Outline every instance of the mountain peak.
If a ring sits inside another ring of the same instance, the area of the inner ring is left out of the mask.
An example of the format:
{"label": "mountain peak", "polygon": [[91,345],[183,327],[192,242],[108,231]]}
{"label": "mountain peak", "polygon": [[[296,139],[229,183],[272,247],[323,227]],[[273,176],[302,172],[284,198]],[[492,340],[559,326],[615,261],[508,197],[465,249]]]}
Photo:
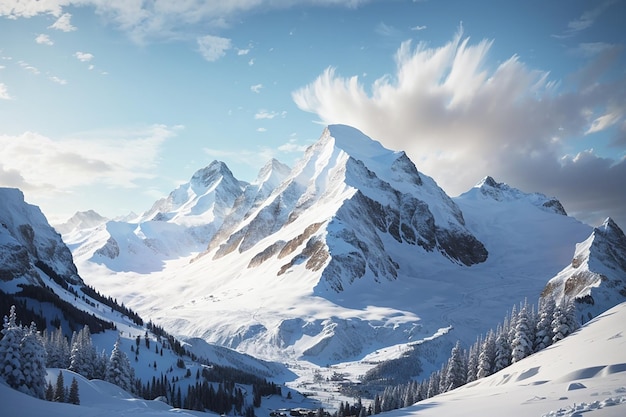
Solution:
{"label": "mountain peak", "polygon": [[558,301],[563,298],[571,298],[577,301],[579,311],[590,318],[611,307],[626,300],[626,237],[621,229],[611,218],[607,218],[601,226],[594,228],[590,236],[584,241],[577,244],[572,262],[548,282],[541,296],[550,295]]}
{"label": "mountain peak", "polygon": [[566,216],[567,214],[559,200],[554,197],[548,197],[541,193],[526,193],[505,183],[500,183],[490,176],[486,176],[471,189],[458,197],[468,199],[489,199],[501,202],[526,201],[542,210]]}
{"label": "mountain peak", "polygon": [[209,187],[215,183],[219,178],[224,177],[232,177],[234,178],[232,173],[225,163],[221,161],[214,160],[207,166],[196,171],[191,178],[190,183],[192,186],[197,185],[204,187]]}

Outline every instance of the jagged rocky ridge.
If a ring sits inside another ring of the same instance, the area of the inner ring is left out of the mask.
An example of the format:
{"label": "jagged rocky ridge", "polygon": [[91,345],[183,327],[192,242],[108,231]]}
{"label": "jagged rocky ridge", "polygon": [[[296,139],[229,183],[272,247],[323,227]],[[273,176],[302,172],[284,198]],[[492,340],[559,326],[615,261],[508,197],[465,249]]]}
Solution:
{"label": "jagged rocky ridge", "polygon": [[[276,240],[261,249],[249,264],[253,267],[273,256],[286,260],[277,273],[282,274],[294,264],[305,262],[307,267],[314,271],[323,269],[322,278],[333,290],[340,291],[352,282],[368,274],[375,280],[396,278],[399,266],[384,241],[390,238],[401,244],[416,245],[428,252],[438,252],[455,262],[468,266],[482,262],[487,258],[487,252],[481,242],[466,230],[462,213],[453,201],[428,177],[420,173],[404,152],[391,152],[353,128],[335,125],[326,128],[319,141],[308,149],[301,161],[259,208],[251,206],[246,213],[237,206],[224,223],[230,225],[240,222],[238,230],[229,226],[228,233],[217,233],[209,245],[209,249],[217,248],[213,258],[220,258],[234,251],[245,252],[281,229],[292,228],[290,241]],[[292,227],[303,213],[312,208],[321,213],[316,221]]]}
{"label": "jagged rocky ridge", "polygon": [[548,282],[542,293],[542,297],[552,297],[558,302],[564,299],[574,299],[584,320],[588,320],[616,305],[626,300],[626,237],[621,229],[611,218],[607,218],[601,226],[594,228],[590,236],[584,241],[576,245],[576,249],[571,264],[566,267]]}

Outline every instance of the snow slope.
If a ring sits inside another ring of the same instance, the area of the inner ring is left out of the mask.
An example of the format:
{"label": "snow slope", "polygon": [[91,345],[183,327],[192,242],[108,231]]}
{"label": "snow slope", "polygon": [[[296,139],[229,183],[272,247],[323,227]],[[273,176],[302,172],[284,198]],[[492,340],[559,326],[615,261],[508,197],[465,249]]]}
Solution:
{"label": "snow slope", "polygon": [[578,416],[601,417],[626,415],[626,336],[623,331],[626,320],[626,303],[622,303],[601,315],[570,336],[544,350],[510,366],[495,374],[451,391],[420,402],[410,407],[388,413],[388,417],[401,416],[445,416],[449,417],[462,416]]}
{"label": "snow slope", "polygon": [[[565,339],[538,353],[524,359],[493,375],[406,408],[389,412],[385,416],[418,416],[422,417],[435,416],[568,416],[615,417],[626,415],[626,341],[623,324],[626,320],[626,303],[622,303],[589,322],[579,330]],[[27,396],[0,383],[0,401],[3,405],[2,416],[116,416],[135,415],[146,416],[191,415],[207,415],[185,410],[172,409],[164,403],[135,399],[116,387],[102,381],[89,381],[69,371],[63,371],[66,384],[71,383],[71,377],[76,377],[79,383],[80,406],[46,402]],[[259,416],[267,416],[270,409],[285,407],[312,407],[313,403],[294,395],[294,400],[278,399],[264,401],[264,408],[256,410]],[[48,378],[54,383],[58,370],[49,370]]]}

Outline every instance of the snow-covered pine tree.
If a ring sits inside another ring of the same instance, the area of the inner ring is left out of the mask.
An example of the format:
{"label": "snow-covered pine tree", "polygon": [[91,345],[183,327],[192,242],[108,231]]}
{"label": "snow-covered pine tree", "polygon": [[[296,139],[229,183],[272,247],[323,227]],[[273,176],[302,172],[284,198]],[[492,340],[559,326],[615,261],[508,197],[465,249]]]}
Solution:
{"label": "snow-covered pine tree", "polygon": [[539,305],[538,319],[536,323],[536,328],[534,346],[534,351],[537,352],[544,349],[552,344],[553,331],[552,330],[552,323],[555,306],[555,302],[552,297],[540,298]]}
{"label": "snow-covered pine tree", "polygon": [[23,327],[17,324],[17,316],[15,310],[15,306],[11,306],[9,317],[5,316],[2,331],[3,337],[0,341],[0,375],[7,383],[11,388],[19,389],[24,383],[24,376],[22,370],[22,361],[21,357],[20,344],[24,334]]}
{"label": "snow-covered pine tree", "polygon": [[491,375],[494,368],[495,362],[496,342],[496,338],[493,330],[490,330],[484,340],[481,346],[478,363],[477,376],[478,379]]}
{"label": "snow-covered pine tree", "polygon": [[69,391],[69,394],[67,400],[68,403],[78,405],[80,404],[78,383],[75,377],[73,377],[72,380]]}
{"label": "snow-covered pine tree", "polygon": [[467,363],[467,378],[466,382],[468,383],[476,380],[477,378],[479,357],[480,346],[482,345],[480,338],[477,338],[476,342],[471,346],[468,354]]}
{"label": "snow-covered pine tree", "polygon": [[447,372],[445,378],[446,391],[448,391],[459,387],[465,384],[467,379],[467,374],[463,358],[463,353],[460,344],[459,340],[451,351],[451,355],[448,361]]}
{"label": "snow-covered pine tree", "polygon": [[17,389],[27,394],[42,399],[45,397],[46,373],[46,351],[44,345],[43,339],[37,330],[36,324],[32,322],[28,330],[24,332],[24,335],[20,343],[20,347],[22,367],[22,372],[24,376],[24,384]]}
{"label": "snow-covered pine tree", "polygon": [[70,364],[69,369],[91,380],[94,376],[94,365],[96,361],[97,354],[93,346],[89,328],[86,324],[81,331],[73,338],[70,357]]}
{"label": "snow-covered pine tree", "polygon": [[554,310],[552,323],[551,323],[553,335],[552,339],[553,343],[555,343],[569,335],[570,331],[568,320],[566,313],[566,306],[563,301],[556,306]]}
{"label": "snow-covered pine tree", "polygon": [[515,323],[515,333],[511,346],[511,362],[515,363],[530,355],[533,350],[531,327],[529,324],[529,315],[527,302],[525,303],[518,314]]}
{"label": "snow-covered pine tree", "polygon": [[435,396],[439,394],[440,379],[440,375],[438,371],[434,371],[431,375],[428,382],[427,397],[428,398],[430,398]]}
{"label": "snow-covered pine tree", "polygon": [[498,326],[497,334],[495,342],[495,351],[494,366],[493,371],[494,373],[500,370],[505,368],[510,365],[511,353],[511,348],[508,339],[508,332],[505,318],[505,323],[502,327]]}
{"label": "snow-covered pine tree", "polygon": [[54,368],[68,368],[70,363],[70,348],[66,337],[64,336],[61,328],[58,328],[50,332],[45,331],[44,341],[47,354],[47,367]]}
{"label": "snow-covered pine tree", "polygon": [[121,349],[120,346],[121,342],[119,338],[116,341],[108,363],[105,378],[105,380],[119,386],[119,387],[130,392],[133,385],[133,375],[131,366],[127,356]]}
{"label": "snow-covered pine tree", "polygon": [[576,308],[573,298],[566,303],[565,313],[568,326],[570,331],[568,335],[572,333],[580,328],[580,323],[577,317]]}

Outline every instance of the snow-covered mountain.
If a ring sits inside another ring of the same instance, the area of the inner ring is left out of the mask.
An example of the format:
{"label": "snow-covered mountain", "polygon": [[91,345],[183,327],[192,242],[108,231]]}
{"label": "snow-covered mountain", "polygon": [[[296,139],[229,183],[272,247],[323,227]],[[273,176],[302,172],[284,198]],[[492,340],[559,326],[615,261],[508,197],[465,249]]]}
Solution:
{"label": "snow-covered mountain", "polygon": [[[354,128],[338,125],[328,127],[291,170],[276,161],[270,161],[251,185],[234,179],[223,163],[215,162],[193,177],[207,179],[202,187],[184,184],[133,223],[110,222],[88,234],[64,236],[72,248],[80,270],[93,286],[105,291],[181,337],[198,338],[268,359],[299,358],[325,364],[359,358],[380,348],[403,343],[413,343],[447,334],[469,343],[477,334],[493,327],[493,311],[503,314],[526,297],[536,299],[548,280],[570,262],[574,245],[590,235],[592,228],[568,216],[557,199],[521,191],[487,177],[468,192],[452,200],[431,178],[419,172],[404,153],[389,151]],[[192,227],[203,228],[204,243],[187,244],[183,234],[167,233],[174,227],[178,231]],[[186,250],[162,250],[173,246]],[[215,197],[223,185],[222,197]]]}
{"label": "snow-covered mountain", "polygon": [[90,229],[91,228],[96,227],[108,221],[109,219],[102,216],[93,210],[89,210],[85,211],[78,211],[69,219],[64,223],[53,226],[62,235],[78,230]]}
{"label": "snow-covered mountain", "polygon": [[[283,377],[284,367],[278,364],[265,362],[220,346],[214,346],[201,341],[177,350],[173,348],[175,341],[167,334],[159,330],[156,335],[137,314],[108,297],[87,286],[78,274],[69,249],[38,207],[25,203],[23,193],[17,189],[0,188],[0,316],[8,315],[10,306],[15,305],[19,311],[19,321],[25,323],[36,322],[39,331],[45,329],[51,331],[60,326],[66,337],[88,325],[93,333],[93,340],[98,354],[104,350],[109,355],[116,341],[119,337],[128,357],[139,349],[129,349],[136,344],[136,338],[150,339],[153,344],[150,350],[146,348],[132,363],[135,368],[135,374],[145,382],[170,368],[177,368],[169,375],[183,378],[187,370],[176,365],[182,359],[194,372],[202,369],[202,365],[188,356],[182,356],[181,350],[185,350],[215,365],[234,368],[263,377]],[[4,389],[5,380],[0,376],[0,385]]]}
{"label": "snow-covered mountain", "polygon": [[611,218],[607,218],[601,226],[594,228],[590,236],[582,242],[577,244],[571,263],[550,280],[543,291],[542,296],[552,296],[558,303],[563,299],[575,299],[578,309],[585,321],[626,300],[626,237],[621,229]]}
{"label": "snow-covered mountain", "polygon": [[42,276],[46,274],[41,269],[48,269],[52,271],[68,284],[79,284],[83,282],[78,275],[76,267],[72,261],[72,255],[59,234],[49,225],[47,220],[38,207],[25,203],[23,194],[19,189],[0,188],[0,280],[6,288],[16,289],[19,284],[43,285]]}

